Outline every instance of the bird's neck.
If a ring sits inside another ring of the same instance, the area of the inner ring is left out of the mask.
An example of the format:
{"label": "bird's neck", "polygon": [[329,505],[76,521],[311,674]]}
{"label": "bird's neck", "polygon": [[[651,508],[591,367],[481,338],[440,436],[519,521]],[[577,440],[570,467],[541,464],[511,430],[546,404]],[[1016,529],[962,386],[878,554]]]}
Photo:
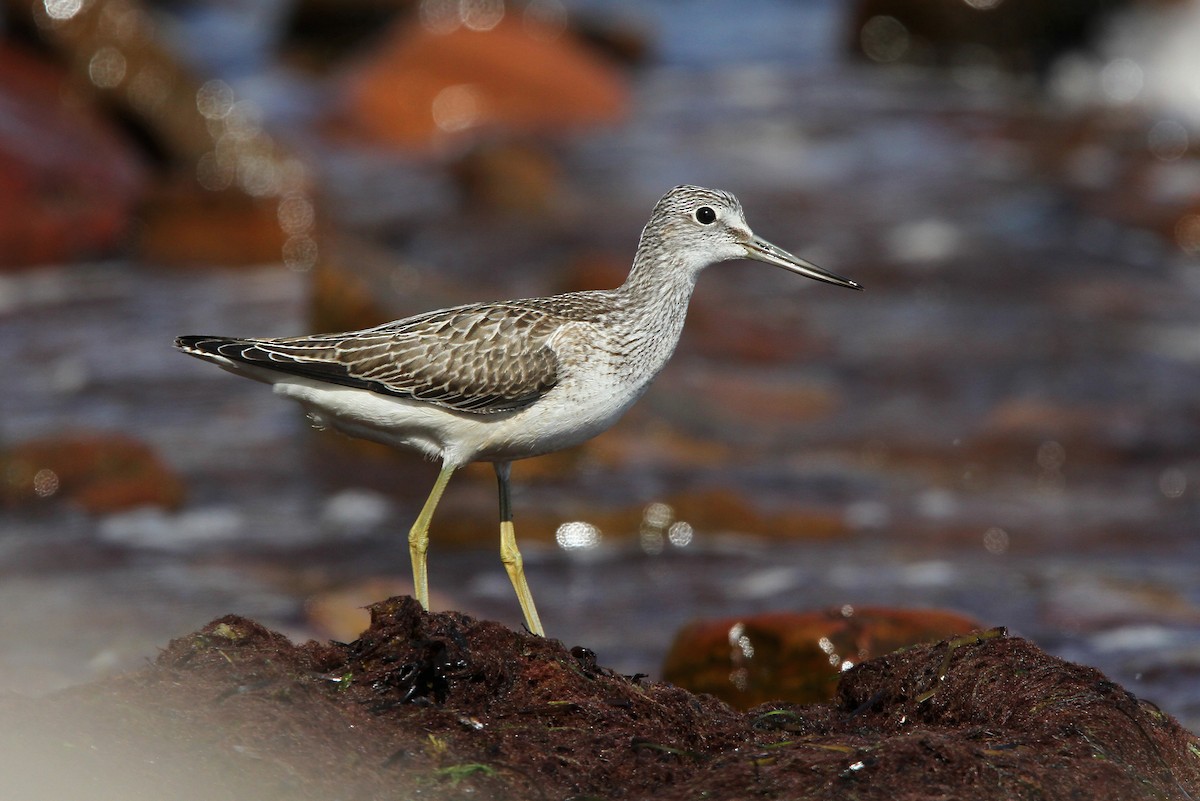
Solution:
{"label": "bird's neck", "polygon": [[618,305],[622,310],[623,323],[630,338],[630,350],[648,362],[644,365],[656,373],[673,352],[682,332],[688,305],[695,285],[696,271],[683,264],[638,257],[625,283],[616,290],[621,301]]}

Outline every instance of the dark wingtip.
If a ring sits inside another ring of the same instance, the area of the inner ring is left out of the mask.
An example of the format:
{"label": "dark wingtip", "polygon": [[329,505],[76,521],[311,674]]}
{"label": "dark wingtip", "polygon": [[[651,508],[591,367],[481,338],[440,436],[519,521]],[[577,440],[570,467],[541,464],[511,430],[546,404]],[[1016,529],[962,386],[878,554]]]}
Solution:
{"label": "dark wingtip", "polygon": [[220,346],[228,342],[228,338],[209,335],[187,335],[177,337],[174,342],[175,347],[185,352],[194,352],[218,354]]}
{"label": "dark wingtip", "polygon": [[188,350],[199,349],[199,344],[210,337],[195,335],[178,336],[174,341],[175,347],[184,350]]}

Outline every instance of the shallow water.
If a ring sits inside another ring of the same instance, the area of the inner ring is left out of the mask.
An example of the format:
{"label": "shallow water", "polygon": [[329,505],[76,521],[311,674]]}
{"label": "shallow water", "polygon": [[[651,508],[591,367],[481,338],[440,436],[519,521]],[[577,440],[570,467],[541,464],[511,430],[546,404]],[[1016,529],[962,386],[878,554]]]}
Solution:
{"label": "shallow water", "polygon": [[[617,510],[726,489],[759,514],[834,514],[844,525],[834,540],[752,538],[731,523],[692,526],[684,548],[626,529],[601,531],[594,548],[564,550],[534,536],[523,543],[529,577],[549,634],[590,648],[619,671],[654,673],[675,629],[694,617],[851,605],[947,606],[1032,638],[1054,653],[1099,667],[1127,687],[1200,729],[1200,433],[1196,266],[1160,235],[1096,216],[1034,166],[1031,143],[1001,136],[1008,122],[1045,111],[1018,86],[980,93],[929,75],[885,73],[838,62],[831,46],[836,4],[760,2],[729,21],[714,7],[689,15],[638,5],[655,22],[660,61],[634,73],[634,116],[622,128],[581,137],[563,148],[564,201],[554,220],[529,223],[403,208],[392,201],[396,186],[373,176],[388,159],[376,154],[327,154],[324,177],[345,224],[375,230],[386,223],[410,294],[389,300],[398,315],[420,311],[427,295],[451,302],[556,292],[580,251],[628,259],[649,208],[666,187],[684,181],[727,187],[740,195],[755,232],[867,286],[855,294],[750,264],[722,265],[702,277],[680,352],[630,417],[559,472],[516,465],[516,520],[596,521]],[[0,361],[10,370],[0,409],[5,442],[81,428],[126,431],[153,445],[188,482],[188,502],[178,515],[146,510],[95,520],[61,506],[7,516],[0,534],[2,686],[41,691],[137,664],[165,641],[232,611],[306,637],[305,599],[330,587],[409,571],[402,536],[436,470],[416,458],[358,463],[265,389],[174,353],[169,342],[180,333],[296,334],[306,329],[307,277],[278,268],[191,272],[115,262],[41,269],[0,278]],[[440,545],[434,520],[430,586],[456,607],[518,625],[519,611],[486,529],[477,549]],[[492,512],[490,469],[455,478],[443,509]],[[444,179],[415,169],[438,197],[453,196]],[[773,34],[747,44],[745,26]]]}

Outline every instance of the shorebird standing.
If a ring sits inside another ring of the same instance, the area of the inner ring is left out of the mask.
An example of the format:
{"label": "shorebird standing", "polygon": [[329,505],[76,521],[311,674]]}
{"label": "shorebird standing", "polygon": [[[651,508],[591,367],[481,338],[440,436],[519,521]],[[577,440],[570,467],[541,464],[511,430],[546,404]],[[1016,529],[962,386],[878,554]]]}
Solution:
{"label": "shorebird standing", "polygon": [[854,289],[862,287],[795,256],[752,234],[737,198],[724,191],[679,185],[660,198],[643,230],[628,279],[617,289],[574,292],[555,296],[457,306],[354,332],[265,339],[183,335],[175,343],[181,350],[243,376],[272,384],[277,394],[299,401],[316,424],[380,443],[414,449],[441,461],[441,470],[408,536],[416,598],[428,609],[426,558],[430,520],[453,471],[472,461],[492,461],[499,482],[501,556],[531,632],[545,636],[525,577],[513,527],[509,488],[510,462],[575,446],[606,430],[642,395],[676,349],[697,275],[706,266],[733,259],[755,259],[814,279]]}

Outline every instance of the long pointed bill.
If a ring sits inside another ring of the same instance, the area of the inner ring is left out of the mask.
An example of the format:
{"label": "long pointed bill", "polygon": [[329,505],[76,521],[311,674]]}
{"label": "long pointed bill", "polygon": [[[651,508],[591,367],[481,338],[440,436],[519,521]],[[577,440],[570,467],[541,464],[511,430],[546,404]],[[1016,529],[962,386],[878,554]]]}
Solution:
{"label": "long pointed bill", "polygon": [[791,272],[817,280],[857,290],[862,290],[862,286],[855,282],[828,271],[783,250],[757,236],[752,236],[751,240],[745,244],[747,258],[780,267]]}

